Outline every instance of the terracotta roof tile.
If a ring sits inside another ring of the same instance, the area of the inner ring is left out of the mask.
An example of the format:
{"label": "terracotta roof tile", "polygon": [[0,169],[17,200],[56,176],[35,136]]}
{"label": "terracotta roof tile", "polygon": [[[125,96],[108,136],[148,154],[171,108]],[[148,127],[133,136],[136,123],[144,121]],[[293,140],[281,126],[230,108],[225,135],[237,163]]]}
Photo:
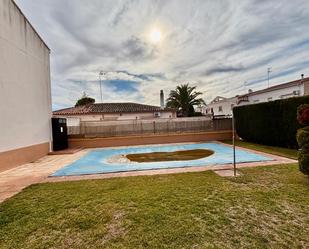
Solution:
{"label": "terracotta roof tile", "polygon": [[136,103],[99,103],[95,104],[91,104],[82,106],[74,107],[58,110],[53,112],[54,115],[76,115],[85,114],[118,113],[122,113],[151,112],[155,112],[170,111],[175,112],[175,110],[170,108],[166,108],[162,109],[158,106],[145,105]]}

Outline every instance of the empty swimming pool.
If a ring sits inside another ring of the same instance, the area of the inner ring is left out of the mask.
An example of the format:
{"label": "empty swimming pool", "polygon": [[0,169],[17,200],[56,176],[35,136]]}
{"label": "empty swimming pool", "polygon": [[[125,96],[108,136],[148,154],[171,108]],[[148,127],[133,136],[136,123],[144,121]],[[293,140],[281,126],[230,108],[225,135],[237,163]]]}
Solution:
{"label": "empty swimming pool", "polygon": [[[176,144],[168,145],[156,145],[138,146],[115,148],[94,149],[78,160],[71,164],[62,168],[54,173],[52,176],[68,176],[94,174],[122,172],[131,171],[174,168],[187,167],[209,166],[219,164],[228,164],[233,162],[233,152],[231,147],[226,145],[214,142],[207,143]],[[132,154],[158,152],[169,152],[185,150],[195,150],[197,149],[206,149],[215,152],[210,156],[195,160],[177,161],[144,162],[140,163],[136,162],[130,162],[124,155]],[[237,163],[250,162],[269,161],[274,159],[255,153],[240,149],[236,149],[236,159]]]}

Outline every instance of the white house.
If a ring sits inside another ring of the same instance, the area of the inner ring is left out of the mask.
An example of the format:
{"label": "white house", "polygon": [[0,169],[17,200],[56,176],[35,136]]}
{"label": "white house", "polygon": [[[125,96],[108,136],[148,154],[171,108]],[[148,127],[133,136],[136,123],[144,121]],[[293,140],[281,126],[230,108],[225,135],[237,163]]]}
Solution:
{"label": "white house", "polygon": [[228,117],[232,115],[232,108],[235,106],[237,101],[237,97],[227,98],[219,96],[218,96],[215,98],[208,104],[204,107],[202,109],[202,113],[205,115],[211,115],[215,116]]}
{"label": "white house", "polygon": [[29,22],[15,3],[11,0],[0,0],[0,120],[0,171],[4,171],[17,165],[33,161],[45,155],[49,152],[51,140],[51,125],[50,121],[51,115],[50,64],[50,50]]}
{"label": "white house", "polygon": [[82,106],[74,107],[58,110],[53,112],[53,117],[65,117],[67,120],[67,126],[78,126],[81,121],[115,121],[132,120],[161,119],[176,118],[176,110],[174,109],[156,106],[146,105],[135,103],[100,103],[96,104],[90,104]]}
{"label": "white house", "polygon": [[309,78],[303,78],[303,74],[301,79],[281,84],[277,85],[264,89],[256,91],[251,91],[251,90],[246,94],[238,96],[237,101],[237,105],[245,105],[258,103],[271,101],[275,100],[301,96],[308,95],[309,93]]}
{"label": "white house", "polygon": [[256,91],[249,90],[248,94],[240,95],[235,97],[229,98],[218,96],[208,104],[205,106],[199,107],[198,111],[200,111],[205,115],[212,115],[216,117],[228,117],[232,115],[232,109],[234,106],[243,105],[253,104],[288,98],[309,95],[309,78],[303,78],[303,74],[301,79],[281,84],[264,89]]}

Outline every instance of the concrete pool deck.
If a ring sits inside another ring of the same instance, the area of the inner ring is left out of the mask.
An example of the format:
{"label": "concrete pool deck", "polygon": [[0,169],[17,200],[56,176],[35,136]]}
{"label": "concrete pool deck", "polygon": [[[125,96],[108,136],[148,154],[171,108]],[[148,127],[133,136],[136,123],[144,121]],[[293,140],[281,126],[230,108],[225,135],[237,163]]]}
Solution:
{"label": "concrete pool deck", "polygon": [[[74,154],[62,155],[48,155],[32,163],[25,164],[20,166],[0,173],[0,203],[18,193],[26,187],[36,183],[52,182],[71,181],[93,179],[105,179],[109,178],[148,175],[170,174],[190,172],[199,172],[209,170],[225,170],[230,169],[234,166],[231,164],[217,164],[212,166],[184,167],[180,168],[160,169],[114,173],[97,174],[93,175],[71,176],[49,177],[51,174],[67,165],[72,163],[85,155],[85,154],[94,149],[84,149]],[[244,150],[269,157],[273,159],[272,161],[268,161],[244,163],[238,163],[236,168],[241,168],[272,165],[280,164],[297,163],[296,160],[274,155],[252,150],[241,147],[235,147],[239,149]],[[229,146],[231,145],[223,144]]]}

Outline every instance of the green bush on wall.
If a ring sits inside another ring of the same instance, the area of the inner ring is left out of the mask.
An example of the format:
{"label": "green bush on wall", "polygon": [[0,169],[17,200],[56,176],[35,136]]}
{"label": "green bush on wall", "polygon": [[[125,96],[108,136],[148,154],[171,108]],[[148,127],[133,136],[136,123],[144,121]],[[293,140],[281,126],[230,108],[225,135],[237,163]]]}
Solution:
{"label": "green bush on wall", "polygon": [[297,122],[297,110],[298,106],[305,103],[309,104],[309,96],[305,96],[303,97],[298,97],[256,104],[235,107],[233,112],[235,117],[236,131],[239,137],[247,141],[268,145],[285,147],[290,148],[298,148],[295,134],[299,128],[304,127]]}

